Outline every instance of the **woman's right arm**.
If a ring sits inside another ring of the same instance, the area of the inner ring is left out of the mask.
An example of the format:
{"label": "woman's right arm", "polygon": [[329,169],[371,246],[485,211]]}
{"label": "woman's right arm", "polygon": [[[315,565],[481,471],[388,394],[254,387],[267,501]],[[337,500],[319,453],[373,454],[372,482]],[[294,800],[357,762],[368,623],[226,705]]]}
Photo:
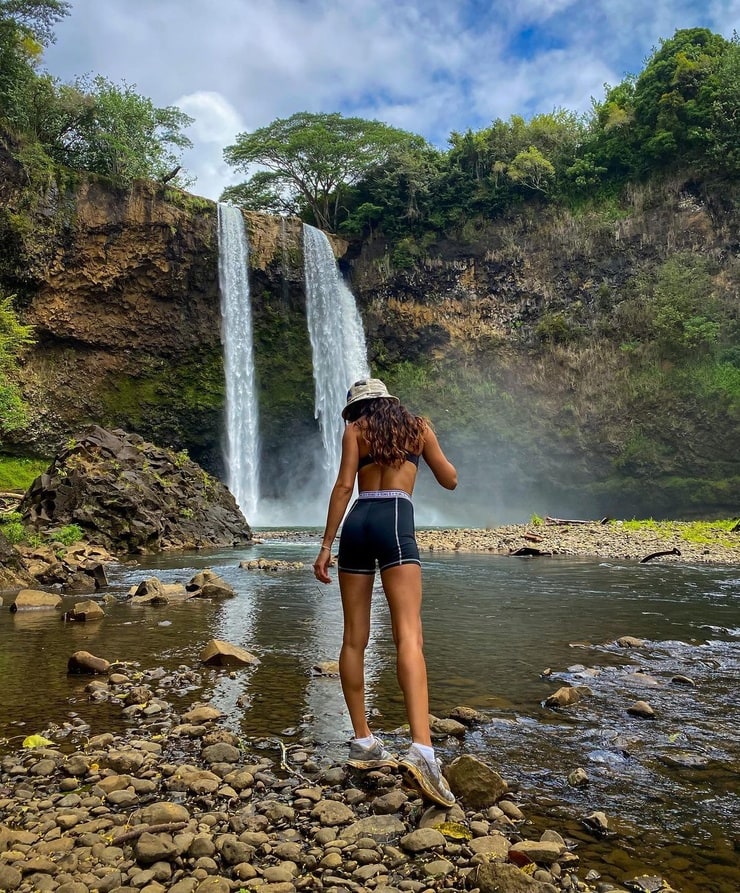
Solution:
{"label": "woman's right arm", "polygon": [[433,430],[427,425],[424,435],[424,447],[422,453],[423,458],[432,471],[436,479],[441,486],[449,490],[455,490],[458,480],[456,468],[446,457]]}
{"label": "woman's right arm", "polygon": [[357,473],[359,454],[355,425],[351,423],[345,427],[342,442],[342,451],[338,475],[330,496],[326,523],[320,551],[314,564],[314,573],[319,582],[328,583],[332,581],[327,572],[331,559],[332,545],[352,494]]}

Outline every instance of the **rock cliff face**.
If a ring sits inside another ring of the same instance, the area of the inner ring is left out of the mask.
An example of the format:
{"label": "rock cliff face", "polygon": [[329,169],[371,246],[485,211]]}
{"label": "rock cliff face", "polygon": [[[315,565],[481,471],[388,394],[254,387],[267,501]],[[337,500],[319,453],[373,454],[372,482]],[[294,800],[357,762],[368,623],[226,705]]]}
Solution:
{"label": "rock cliff face", "polygon": [[[491,521],[511,520],[513,509],[561,514],[585,506],[595,513],[734,510],[727,481],[737,480],[738,428],[726,414],[681,406],[679,419],[658,401],[638,420],[627,417],[633,408],[616,397],[629,373],[620,357],[565,343],[537,350],[534,332],[543,320],[567,320],[592,332],[634,276],[681,250],[715,260],[719,277],[731,277],[738,241],[734,202],[700,196],[679,180],[656,193],[635,191],[631,211],[619,215],[529,211],[511,219],[466,226],[458,235],[428,246],[411,267],[393,268],[391,248],[379,234],[360,245],[334,244],[364,317],[372,368],[429,414],[472,487],[461,499],[480,500],[482,513],[499,506]],[[18,296],[24,319],[35,327],[37,343],[24,362],[22,388],[33,409],[30,425],[3,448],[50,457],[87,424],[124,428],[158,444],[184,450],[212,472],[221,475],[224,391],[218,275],[216,205],[206,200],[148,182],[120,192],[99,181],[58,182],[35,175],[6,141],[0,154],[0,285]],[[263,493],[277,495],[282,474],[308,461],[295,444],[316,436],[310,347],[306,333],[301,221],[247,213],[257,372],[264,448]],[[645,482],[653,475],[656,493],[645,499]],[[697,479],[707,484],[697,497]]]}
{"label": "rock cliff face", "polygon": [[[556,506],[569,512],[654,514],[736,513],[740,481],[738,409],[718,394],[711,400],[700,394],[672,403],[660,394],[660,369],[647,390],[617,339],[599,342],[599,332],[618,318],[619,307],[641,276],[648,280],[665,261],[678,255],[707,261],[714,271],[714,288],[732,302],[730,282],[737,281],[738,205],[731,194],[710,194],[678,177],[659,186],[633,188],[630,206],[616,214],[599,209],[576,216],[551,208],[464,227],[459,234],[430,244],[409,269],[397,270],[389,262],[389,247],[379,235],[356,247],[351,262],[353,289],[362,303],[372,360],[381,372],[411,361],[427,378],[417,388],[418,372],[406,383],[422,393],[440,432],[477,482],[482,474],[503,479],[509,506]],[[501,503],[501,485],[493,485],[483,497]]]}
{"label": "rock cliff face", "polygon": [[[117,191],[100,181],[70,183],[62,189],[55,183],[40,183],[31,191],[22,165],[6,150],[0,161],[5,177],[0,228],[13,243],[0,264],[0,283],[21,299],[24,321],[34,326],[36,344],[24,364],[22,388],[32,408],[31,425],[5,446],[48,457],[58,451],[70,436],[92,422],[139,431],[155,442],[188,449],[194,459],[219,472],[224,392],[218,271],[217,220],[215,203],[149,183],[137,183],[131,190]],[[255,293],[272,303],[278,315],[302,307],[301,222],[249,214],[248,219]]]}

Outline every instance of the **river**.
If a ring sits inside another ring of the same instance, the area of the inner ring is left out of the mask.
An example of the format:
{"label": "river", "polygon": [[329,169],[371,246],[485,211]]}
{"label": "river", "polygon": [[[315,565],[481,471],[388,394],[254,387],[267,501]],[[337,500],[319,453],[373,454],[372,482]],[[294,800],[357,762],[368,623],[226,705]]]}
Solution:
{"label": "river", "polygon": [[[439,751],[446,761],[463,751],[476,754],[496,768],[546,824],[557,814],[572,838],[607,866],[626,859],[632,869],[664,874],[682,891],[729,893],[740,886],[732,835],[740,824],[738,668],[740,664],[740,568],[461,554],[424,556],[424,627],[432,712],[441,717],[458,704],[474,707],[488,718],[461,741],[441,741]],[[293,541],[269,541],[244,550],[159,555],[109,569],[110,592],[119,597],[99,623],[61,623],[56,613],[0,611],[0,735],[5,750],[17,746],[26,734],[90,725],[90,735],[124,726],[119,709],[87,700],[84,678],[66,676],[67,657],[80,648],[111,660],[135,662],[140,669],[190,667],[201,668],[202,686],[183,697],[183,706],[204,697],[228,712],[227,724],[246,738],[281,736],[287,743],[307,736],[330,759],[342,759],[350,730],[338,680],[311,674],[312,665],[337,658],[342,635],[337,582],[323,588],[309,571],[317,546],[298,533]],[[388,613],[378,588],[367,660],[368,708],[389,745],[403,748],[403,708],[396,682]],[[212,567],[236,589],[237,597],[218,603],[198,599],[159,608],[132,607],[124,598],[129,588],[147,576],[185,583],[202,567]],[[199,667],[199,651],[212,636],[246,648],[260,658],[260,665],[235,672]],[[556,711],[542,706],[547,695],[564,683],[587,685],[592,693],[574,707]],[[239,569],[240,558],[261,556],[305,563],[303,571],[265,572]],[[595,842],[579,821],[596,809],[607,813],[614,835]],[[656,712],[651,720],[633,717],[625,711],[636,700],[647,700]],[[574,789],[566,778],[577,766],[587,770],[591,783]],[[614,640],[628,634],[645,640],[643,647],[622,649]],[[705,886],[692,886],[692,865],[699,869]],[[68,596],[64,609],[82,598]],[[686,676],[695,684],[671,681]]]}

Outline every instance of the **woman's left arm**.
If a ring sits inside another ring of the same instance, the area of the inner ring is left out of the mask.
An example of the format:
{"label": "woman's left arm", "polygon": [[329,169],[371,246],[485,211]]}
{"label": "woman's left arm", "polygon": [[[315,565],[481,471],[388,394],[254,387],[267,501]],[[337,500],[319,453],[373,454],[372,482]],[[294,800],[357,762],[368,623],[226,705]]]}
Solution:
{"label": "woman's left arm", "polygon": [[331,579],[328,574],[328,569],[331,558],[331,547],[345,512],[353,491],[359,462],[359,447],[354,422],[346,426],[343,436],[341,460],[337,478],[331,493],[321,548],[313,566],[315,576],[320,582],[329,583]]}

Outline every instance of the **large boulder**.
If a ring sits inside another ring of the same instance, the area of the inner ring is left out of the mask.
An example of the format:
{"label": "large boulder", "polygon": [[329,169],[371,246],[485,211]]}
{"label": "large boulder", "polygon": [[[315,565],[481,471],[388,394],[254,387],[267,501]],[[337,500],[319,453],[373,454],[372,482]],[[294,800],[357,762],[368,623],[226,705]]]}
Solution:
{"label": "large boulder", "polygon": [[58,609],[62,603],[62,599],[60,595],[56,593],[30,589],[23,589],[18,592],[15,600],[11,606],[11,612],[16,612],[26,610]]}
{"label": "large boulder", "polygon": [[92,426],[72,442],[33,483],[20,504],[24,522],[50,531],[72,523],[81,527],[87,538],[120,554],[175,549],[238,545],[251,541],[250,527],[226,487],[181,453],[155,446],[134,434]]}

